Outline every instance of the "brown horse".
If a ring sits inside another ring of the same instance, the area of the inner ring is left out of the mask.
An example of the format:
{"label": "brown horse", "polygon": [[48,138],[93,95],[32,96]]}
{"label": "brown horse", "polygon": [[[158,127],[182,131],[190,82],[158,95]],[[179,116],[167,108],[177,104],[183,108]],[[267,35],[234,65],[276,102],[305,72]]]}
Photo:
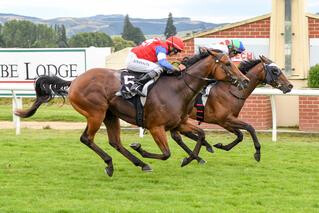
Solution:
{"label": "brown horse", "polygon": [[[237,137],[232,143],[225,145],[218,143],[214,145],[214,147],[228,151],[232,149],[236,145],[243,140],[243,135],[240,129],[243,129],[249,132],[253,140],[256,152],[254,155],[256,161],[260,161],[260,144],[256,135],[255,130],[251,125],[237,118],[246,100],[256,87],[260,84],[268,84],[275,88],[277,88],[286,93],[290,92],[293,87],[279,67],[269,59],[261,55],[259,60],[244,61],[239,65],[239,69],[248,77],[250,81],[247,88],[243,90],[239,90],[226,82],[219,82],[210,89],[206,104],[204,108],[204,122],[208,123],[217,124],[236,135]],[[171,131],[172,138],[190,155],[190,151],[182,141],[180,135],[175,131]],[[182,166],[186,165],[192,161],[194,157],[190,156],[189,158],[184,158]],[[190,114],[190,118],[195,119],[197,111],[194,106]],[[202,145],[206,146],[207,149],[211,151],[211,146],[205,141],[203,141]],[[196,140],[198,136],[188,133],[186,136]]]}
{"label": "brown horse", "polygon": [[[42,103],[48,102],[53,98],[55,94],[63,96],[67,94],[67,88],[69,87],[68,97],[71,104],[79,113],[86,117],[87,121],[87,126],[79,140],[86,145],[99,155],[107,165],[105,170],[108,175],[112,177],[113,171],[113,167],[112,158],[104,151],[94,143],[94,138],[103,121],[106,127],[110,145],[126,157],[136,166],[141,167],[143,171],[152,171],[149,166],[136,157],[123,146],[120,139],[120,127],[119,118],[136,125],[136,111],[134,105],[120,97],[114,94],[119,90],[121,85],[118,74],[115,70],[99,68],[94,68],[77,77],[72,81],[65,81],[54,76],[44,76],[37,79],[35,88],[37,96],[36,100],[29,110],[20,110],[16,111],[16,115],[23,117],[29,117],[33,115]],[[133,144],[132,148],[139,152],[143,157],[165,160],[170,157],[170,152],[165,131],[173,129],[177,129],[181,132],[191,132],[198,135],[199,140],[203,139],[205,135],[201,129],[185,122],[192,107],[190,104],[195,97],[206,84],[209,76],[219,80],[226,80],[231,81],[239,87],[246,87],[249,81],[229,59],[226,55],[216,51],[208,51],[197,55],[201,59],[180,76],[162,76],[156,83],[148,95],[144,108],[144,125],[150,132],[153,138],[161,150],[162,154],[150,153],[142,149],[140,144]],[[199,151],[201,141],[194,152]],[[197,155],[193,154],[194,158],[198,159]]]}

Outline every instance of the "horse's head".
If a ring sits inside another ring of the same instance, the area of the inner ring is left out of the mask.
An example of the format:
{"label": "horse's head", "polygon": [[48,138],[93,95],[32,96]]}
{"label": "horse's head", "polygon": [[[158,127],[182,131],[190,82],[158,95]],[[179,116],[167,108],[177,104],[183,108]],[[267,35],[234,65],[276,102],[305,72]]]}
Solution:
{"label": "horse's head", "polygon": [[289,81],[285,75],[277,65],[269,59],[264,56],[260,56],[260,58],[262,62],[264,65],[264,69],[263,82],[270,85],[275,88],[280,89],[283,93],[287,93],[290,92],[293,87],[293,86]]}
{"label": "horse's head", "polygon": [[247,87],[249,83],[249,79],[244,75],[230,59],[226,54],[220,52],[215,50],[211,50],[207,49],[208,53],[210,54],[214,61],[213,61],[211,69],[211,76],[213,76],[216,80],[225,81],[229,81],[240,89],[243,89]]}

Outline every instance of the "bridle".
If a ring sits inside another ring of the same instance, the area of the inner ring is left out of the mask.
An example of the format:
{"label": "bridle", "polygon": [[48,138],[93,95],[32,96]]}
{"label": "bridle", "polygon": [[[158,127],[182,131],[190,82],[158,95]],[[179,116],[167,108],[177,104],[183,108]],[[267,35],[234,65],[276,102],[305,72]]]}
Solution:
{"label": "bridle", "polygon": [[[238,83],[237,79],[232,76],[229,66],[231,65],[229,61],[225,64],[221,62],[221,58],[226,54],[220,53],[218,53],[215,57],[215,55],[210,52],[212,51],[207,50],[208,54],[214,57],[215,63],[221,63],[222,68],[225,74],[230,80],[231,83],[236,84]],[[200,77],[194,75],[187,72],[187,66],[184,71],[182,73],[182,77],[184,81],[184,82],[189,89],[195,93],[197,93],[193,88],[192,89],[188,83],[187,83],[185,78],[183,77],[186,75],[196,79],[208,82],[216,81],[214,78]]]}
{"label": "bridle", "polygon": [[[277,83],[279,76],[282,74],[279,68],[277,73],[275,71],[270,68],[273,67],[278,67],[273,63],[267,64],[263,62],[261,62],[264,70],[265,72],[264,80],[260,83],[263,84],[276,85],[273,87],[278,88],[281,86]],[[232,92],[232,90],[229,90],[229,93],[236,98],[240,100],[246,100],[247,97],[243,97],[239,96]],[[256,77],[254,78],[258,78],[256,74],[252,73],[250,74]]]}
{"label": "bridle", "polygon": [[276,69],[277,72],[276,73],[274,69],[271,69],[271,67],[278,67],[273,63],[267,64],[263,63],[263,66],[265,71],[265,75],[264,79],[262,83],[266,84],[275,85],[275,88],[278,88],[279,86],[278,82],[279,76],[283,73],[281,73],[280,69]]}

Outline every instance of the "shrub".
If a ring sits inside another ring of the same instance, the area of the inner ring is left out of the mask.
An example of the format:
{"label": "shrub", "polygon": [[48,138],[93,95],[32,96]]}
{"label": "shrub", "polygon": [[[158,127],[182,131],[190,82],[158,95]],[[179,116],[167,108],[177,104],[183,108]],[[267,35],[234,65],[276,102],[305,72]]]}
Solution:
{"label": "shrub", "polygon": [[308,82],[308,86],[311,88],[319,88],[319,64],[315,64],[317,65],[311,67],[309,71]]}

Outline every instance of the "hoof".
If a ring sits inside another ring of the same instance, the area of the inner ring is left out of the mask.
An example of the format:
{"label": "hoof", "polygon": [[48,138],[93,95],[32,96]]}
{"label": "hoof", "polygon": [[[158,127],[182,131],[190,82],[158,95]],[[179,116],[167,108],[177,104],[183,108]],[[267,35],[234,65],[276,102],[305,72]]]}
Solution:
{"label": "hoof", "polygon": [[201,159],[197,162],[200,164],[206,164],[208,162],[206,161],[202,159]]}
{"label": "hoof", "polygon": [[183,167],[189,164],[190,162],[188,158],[186,157],[182,160],[181,167]]}
{"label": "hoof", "polygon": [[109,166],[105,168],[105,173],[110,177],[112,177],[114,169],[113,170],[113,166]]}
{"label": "hoof", "polygon": [[147,172],[152,172],[153,171],[151,167],[150,166],[146,164],[146,165],[142,167],[142,171]]}
{"label": "hoof", "polygon": [[141,148],[141,144],[137,143],[134,143],[130,144],[130,147],[135,150],[137,150]]}
{"label": "hoof", "polygon": [[206,149],[208,152],[213,153],[214,153],[214,151],[212,147],[211,146],[207,146]]}
{"label": "hoof", "polygon": [[261,157],[260,154],[261,153],[256,153],[255,152],[254,157],[257,162],[259,162]]}
{"label": "hoof", "polygon": [[213,146],[220,149],[224,146],[220,143],[218,143],[214,145]]}

